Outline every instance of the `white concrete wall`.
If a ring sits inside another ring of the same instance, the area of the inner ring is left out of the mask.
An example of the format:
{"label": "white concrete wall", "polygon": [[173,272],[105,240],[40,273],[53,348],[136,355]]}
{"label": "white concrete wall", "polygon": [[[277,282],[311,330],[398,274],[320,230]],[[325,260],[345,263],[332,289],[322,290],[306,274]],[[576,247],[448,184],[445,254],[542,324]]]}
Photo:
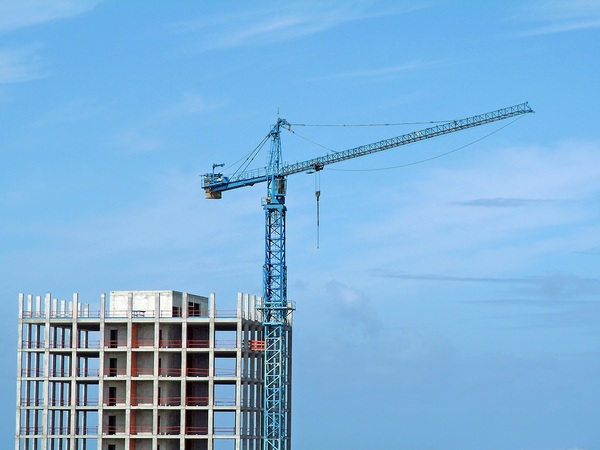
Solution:
{"label": "white concrete wall", "polygon": [[[183,305],[183,293],[178,291],[110,291],[109,302],[109,311],[112,313],[124,311],[151,311],[157,314],[155,301],[157,294],[159,297],[159,306],[161,311],[165,312],[172,311],[173,306],[181,308],[188,305]],[[202,313],[208,313],[208,298],[201,296],[191,294],[187,294],[187,302],[191,302],[197,304]]]}

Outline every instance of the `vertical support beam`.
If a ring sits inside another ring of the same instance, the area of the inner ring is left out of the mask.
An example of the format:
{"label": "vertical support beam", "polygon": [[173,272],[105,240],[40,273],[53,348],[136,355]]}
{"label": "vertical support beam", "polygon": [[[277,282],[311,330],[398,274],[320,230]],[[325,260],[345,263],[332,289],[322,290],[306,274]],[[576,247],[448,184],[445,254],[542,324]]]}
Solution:
{"label": "vertical support beam", "polygon": [[100,315],[99,336],[100,340],[99,357],[99,366],[100,374],[98,392],[98,401],[99,399],[98,408],[98,448],[103,449],[103,436],[104,400],[107,396],[105,393],[104,381],[106,376],[105,369],[105,361],[104,350],[106,343],[105,313],[106,309],[106,294],[102,293],[100,297]]}
{"label": "vertical support beam", "polygon": [[289,450],[289,428],[288,411],[286,404],[291,393],[288,384],[288,367],[287,323],[289,312],[287,298],[287,273],[285,244],[286,240],[285,231],[286,208],[285,203],[287,177],[280,175],[281,157],[280,128],[287,123],[279,118],[271,133],[272,143],[267,170],[267,197],[262,205],[265,211],[265,263],[263,269],[263,292],[262,319],[265,343],[264,362],[263,406],[263,450]]}
{"label": "vertical support beam", "polygon": [[[77,354],[77,349],[79,346],[79,333],[78,326],[79,314],[78,314],[80,306],[78,294],[74,292],[72,299],[74,310],[71,316],[71,357],[70,374],[71,378],[69,390],[70,402],[69,406],[70,414],[70,434],[71,436],[69,450],[76,450],[76,443],[77,427],[87,426],[87,423],[82,424],[78,421],[76,405],[80,401],[79,397],[80,393],[77,388],[76,378],[78,375],[77,370],[82,368],[78,367]],[[87,369],[87,362],[84,367]],[[87,391],[84,395],[87,397]]]}
{"label": "vertical support beam", "polygon": [[244,296],[242,293],[238,293],[237,301],[236,332],[236,341],[235,345],[236,351],[236,367],[235,404],[235,429],[234,433],[236,437],[235,442],[235,450],[241,450],[242,420],[242,406],[240,400],[241,399],[242,385],[241,380],[245,378],[245,374],[243,373],[242,354],[243,349],[242,346],[244,342],[243,337],[243,332],[242,323],[244,323],[243,306],[243,300]]}
{"label": "vertical support beam", "polygon": [[22,356],[23,334],[23,310],[25,298],[23,293],[19,293],[18,320],[18,327],[17,334],[18,334],[17,369],[16,404],[16,416],[15,445],[15,449],[19,450],[19,443],[21,431],[21,405],[22,391],[21,393],[23,362]]}
{"label": "vertical support beam", "polygon": [[[42,414],[42,427],[44,438],[42,441],[41,450],[47,450],[48,442],[47,435],[48,437],[48,428],[49,384],[49,367],[47,363],[50,361],[49,348],[50,333],[51,299],[51,294],[47,293],[45,297],[44,304],[44,359],[45,362],[44,367],[43,402],[44,408]],[[41,303],[41,298],[37,296],[38,303]]]}

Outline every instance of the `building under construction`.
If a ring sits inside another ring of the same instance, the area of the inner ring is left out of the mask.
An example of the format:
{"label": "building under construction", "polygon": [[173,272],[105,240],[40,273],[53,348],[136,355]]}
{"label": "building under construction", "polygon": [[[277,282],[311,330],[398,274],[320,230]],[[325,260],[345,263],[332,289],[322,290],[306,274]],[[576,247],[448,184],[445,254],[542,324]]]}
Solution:
{"label": "building under construction", "polygon": [[[216,310],[214,295],[205,297],[174,291],[111,291],[108,300],[102,295],[97,309],[81,303],[76,293],[71,301],[52,299],[49,293],[44,297],[19,295],[17,408],[15,450],[176,450],[257,450],[262,448],[263,422],[264,341],[260,299],[254,296],[238,294],[236,310]],[[291,348],[291,319],[285,332]],[[291,381],[291,364],[286,364],[288,388]],[[290,399],[284,399],[289,419]],[[286,426],[289,435],[289,421]]]}

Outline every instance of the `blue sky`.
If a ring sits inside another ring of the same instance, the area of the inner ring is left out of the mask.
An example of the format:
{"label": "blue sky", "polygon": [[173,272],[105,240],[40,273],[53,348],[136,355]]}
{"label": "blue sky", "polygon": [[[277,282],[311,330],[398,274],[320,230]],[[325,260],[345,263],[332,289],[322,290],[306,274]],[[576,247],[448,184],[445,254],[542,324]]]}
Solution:
{"label": "blue sky", "polygon": [[[221,309],[232,307],[237,291],[260,293],[264,235],[261,185],[225,193],[221,201],[204,201],[200,178],[215,162],[230,165],[253,150],[279,115],[294,124],[345,124],[424,122],[460,118],[528,101],[536,112],[504,127],[504,122],[332,166],[321,173],[320,249],[316,249],[315,175],[296,174],[288,180],[288,252],[289,298],[297,303],[294,337],[294,449],[511,450],[599,450],[600,379],[600,132],[598,128],[600,4],[599,0],[537,0],[476,2],[441,1],[167,2],[78,0],[44,1],[0,1],[0,197],[1,293],[6,308],[0,332],[9,349],[3,355],[0,442],[13,442],[17,295],[21,292],[69,299],[74,291],[93,304],[103,292],[118,289],[176,289],[204,295],[214,291]],[[415,124],[391,127],[295,127],[281,137],[285,161],[292,162],[402,134],[426,126]],[[454,150],[452,154],[420,164],[412,164]],[[258,155],[256,167],[264,166],[266,155]]]}

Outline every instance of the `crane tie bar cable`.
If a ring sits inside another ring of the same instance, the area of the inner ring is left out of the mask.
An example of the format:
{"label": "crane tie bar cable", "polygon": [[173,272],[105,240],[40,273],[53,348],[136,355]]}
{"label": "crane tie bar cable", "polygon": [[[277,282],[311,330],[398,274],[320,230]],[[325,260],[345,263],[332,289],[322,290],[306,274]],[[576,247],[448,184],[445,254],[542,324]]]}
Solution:
{"label": "crane tie bar cable", "polygon": [[359,124],[312,124],[290,123],[290,126],[317,127],[369,127],[392,126],[415,125],[431,124],[451,122],[456,119],[450,119],[448,120],[429,121],[411,122],[385,123]]}
{"label": "crane tie bar cable", "polygon": [[405,164],[381,168],[363,169],[339,169],[328,167],[324,168],[327,170],[345,172],[369,172],[391,170],[421,164],[427,162],[452,154],[483,140],[509,126],[524,116],[520,116],[505,125],[473,141],[452,150],[424,159]]}

